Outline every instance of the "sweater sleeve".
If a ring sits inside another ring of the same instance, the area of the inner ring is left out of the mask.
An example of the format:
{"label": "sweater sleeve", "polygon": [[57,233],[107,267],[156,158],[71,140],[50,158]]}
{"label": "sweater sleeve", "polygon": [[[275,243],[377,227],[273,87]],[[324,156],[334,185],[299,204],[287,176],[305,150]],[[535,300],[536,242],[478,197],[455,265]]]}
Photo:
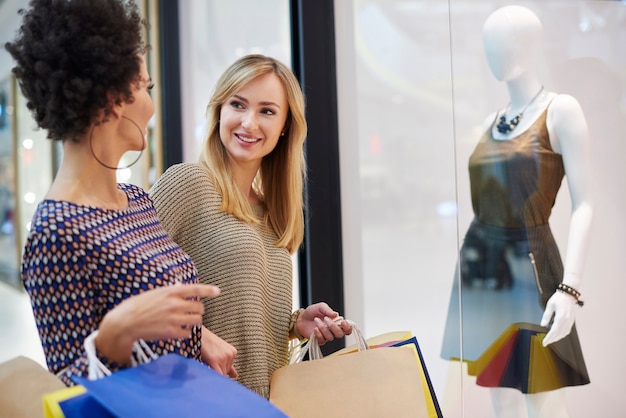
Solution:
{"label": "sweater sleeve", "polygon": [[202,202],[201,196],[206,187],[202,184],[208,180],[208,176],[198,164],[183,163],[169,167],[151,188],[149,193],[153,201],[159,218],[165,229],[175,242],[180,243],[181,238],[193,222],[193,218],[201,208]]}

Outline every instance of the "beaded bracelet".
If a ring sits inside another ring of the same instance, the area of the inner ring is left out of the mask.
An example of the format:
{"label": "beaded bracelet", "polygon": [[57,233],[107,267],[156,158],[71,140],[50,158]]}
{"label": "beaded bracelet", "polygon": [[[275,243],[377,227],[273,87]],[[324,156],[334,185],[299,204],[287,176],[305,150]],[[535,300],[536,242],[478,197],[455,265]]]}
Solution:
{"label": "beaded bracelet", "polygon": [[301,335],[300,334],[297,329],[296,323],[298,318],[303,311],[304,313],[305,308],[301,308],[296,311],[292,313],[290,320],[289,328],[289,332],[293,335],[299,340],[305,340],[306,338]]}
{"label": "beaded bracelet", "polygon": [[584,303],[580,298],[581,294],[575,289],[563,283],[560,283],[557,287],[557,291],[559,291],[563,293],[565,293],[571,296],[576,300],[576,304],[577,304],[582,307]]}

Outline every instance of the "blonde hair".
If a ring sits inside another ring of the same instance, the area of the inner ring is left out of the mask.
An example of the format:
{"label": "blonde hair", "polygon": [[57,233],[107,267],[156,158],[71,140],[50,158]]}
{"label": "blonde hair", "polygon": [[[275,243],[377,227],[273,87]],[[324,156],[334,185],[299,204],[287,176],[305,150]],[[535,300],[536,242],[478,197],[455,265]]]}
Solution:
{"label": "blonde hair", "polygon": [[284,132],[273,151],[263,158],[260,169],[253,182],[253,188],[262,200],[266,208],[263,222],[273,229],[278,237],[277,246],[286,248],[291,253],[295,252],[302,242],[304,231],[304,206],[303,185],[306,174],[306,167],[303,146],[307,133],[307,125],[305,117],[305,100],[298,81],[290,69],[276,59],[258,54],[251,54],[243,57],[234,62],[220,77],[207,107],[207,133],[198,162],[207,170],[222,197],[221,210],[234,216],[247,223],[257,223],[258,221],[247,199],[235,183],[231,174],[226,151],[219,134],[219,121],[222,105],[234,94],[245,85],[260,75],[273,73],[278,76],[286,92],[289,109]]}

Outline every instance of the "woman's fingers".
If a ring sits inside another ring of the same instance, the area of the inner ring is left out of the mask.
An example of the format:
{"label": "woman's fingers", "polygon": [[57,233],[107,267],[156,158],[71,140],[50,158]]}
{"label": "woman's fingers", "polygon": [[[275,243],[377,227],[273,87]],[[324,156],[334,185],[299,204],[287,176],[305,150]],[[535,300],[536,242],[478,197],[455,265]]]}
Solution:
{"label": "woman's fingers", "polygon": [[349,322],[340,317],[332,318],[324,317],[323,320],[317,317],[313,319],[316,326],[314,330],[316,337],[321,345],[336,338],[341,338],[352,333],[353,329]]}
{"label": "woman's fingers", "polygon": [[213,369],[224,375],[227,375],[231,377],[237,377],[237,373],[233,365],[234,360],[237,354],[236,348],[203,326],[202,329],[202,345],[201,349],[202,355],[202,360]]}
{"label": "woman's fingers", "polygon": [[352,331],[352,326],[345,320],[341,317],[334,319],[329,327],[333,333],[336,338],[341,338],[346,335],[350,335]]}
{"label": "woman's fingers", "polygon": [[194,284],[177,284],[170,287],[172,291],[184,298],[205,297],[213,298],[219,295],[220,291],[219,287],[213,285],[207,284],[196,283]]}
{"label": "woman's fingers", "polygon": [[132,322],[135,323],[134,329],[138,330],[138,338],[189,338],[193,327],[202,324],[202,316],[204,312],[204,305],[201,298],[206,297],[216,297],[220,291],[216,286],[204,284],[176,284],[176,285],[157,288],[142,293],[123,302],[120,306],[125,305],[132,314]]}
{"label": "woman's fingers", "polygon": [[317,327],[316,328],[319,332],[320,335],[316,335],[321,345],[322,344],[329,341],[334,340],[336,334],[343,336],[339,328],[336,323],[335,325],[331,319],[325,316],[324,320],[317,317],[314,320]]}

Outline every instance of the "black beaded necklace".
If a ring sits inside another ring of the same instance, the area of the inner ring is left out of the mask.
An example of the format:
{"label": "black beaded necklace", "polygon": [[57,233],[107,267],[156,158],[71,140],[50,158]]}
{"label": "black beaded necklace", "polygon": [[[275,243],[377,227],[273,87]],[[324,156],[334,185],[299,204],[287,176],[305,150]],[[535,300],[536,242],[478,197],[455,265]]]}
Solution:
{"label": "black beaded necklace", "polygon": [[523,117],[524,113],[529,106],[537,99],[543,90],[545,86],[541,86],[540,90],[522,110],[519,114],[514,117],[507,123],[506,120],[506,110],[510,106],[510,102],[507,106],[504,113],[500,117],[497,126],[498,131],[503,134],[507,134],[513,131],[519,123]]}

